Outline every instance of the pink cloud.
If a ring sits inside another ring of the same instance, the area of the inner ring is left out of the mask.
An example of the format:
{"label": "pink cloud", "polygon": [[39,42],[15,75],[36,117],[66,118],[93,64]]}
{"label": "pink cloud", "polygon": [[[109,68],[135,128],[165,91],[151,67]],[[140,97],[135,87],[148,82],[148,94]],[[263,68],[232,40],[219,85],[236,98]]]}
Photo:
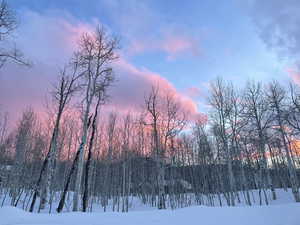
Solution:
{"label": "pink cloud", "polygon": [[[90,32],[95,26],[88,24],[82,23],[73,18],[67,19],[60,17],[56,17],[49,15],[41,15],[30,11],[25,13],[26,23],[20,27],[22,34],[18,40],[17,44],[21,46],[25,54],[34,59],[34,66],[31,68],[25,68],[14,65],[8,65],[1,71],[0,78],[0,105],[2,105],[5,111],[9,112],[12,120],[16,120],[25,108],[30,105],[38,111],[42,111],[44,108],[45,96],[48,94],[52,84],[57,79],[59,68],[67,62],[71,55],[76,45],[77,40],[81,33],[86,32]],[[161,89],[170,93],[177,99],[183,109],[188,112],[195,119],[198,115],[197,105],[189,96],[179,92],[176,89],[169,81],[158,74],[144,68],[138,68],[131,64],[122,57],[120,60],[115,63],[115,70],[117,81],[111,89],[111,99],[108,105],[106,106],[107,110],[130,111],[138,112],[144,104],[144,98],[150,90],[152,86],[158,85]],[[175,38],[170,40],[169,45],[162,45],[171,54],[177,54],[191,47],[191,45]]]}
{"label": "pink cloud", "polygon": [[187,96],[192,97],[190,98],[195,98],[200,96],[201,95],[201,91],[200,88],[196,87],[191,87],[187,89],[186,92]]}
{"label": "pink cloud", "polygon": [[23,12],[22,22],[19,27],[16,42],[18,47],[23,51],[24,55],[32,61],[33,66],[28,68],[17,66],[13,64],[9,64],[0,70],[0,104],[1,110],[9,112],[11,120],[14,121],[19,117],[24,109],[31,105],[38,112],[45,110],[44,106],[46,97],[49,93],[51,86],[55,81],[58,76],[58,71],[69,60],[76,45],[77,40],[81,33],[90,31],[93,26],[89,24],[82,23],[71,17],[69,23],[65,18],[50,14],[42,15],[32,11],[27,10]]}
{"label": "pink cloud", "polygon": [[94,24],[84,23],[63,12],[58,13],[50,11],[43,14],[28,10],[24,10],[22,16],[22,22],[17,32],[17,37],[16,41],[18,45],[27,57],[31,59],[36,65],[38,61],[47,64],[53,64],[60,65],[66,62],[70,57],[76,45],[81,34],[93,30],[97,23],[95,20]]}
{"label": "pink cloud", "polygon": [[288,75],[289,75],[293,82],[299,86],[300,86],[300,72],[296,69],[292,68],[288,68],[287,71]]}
{"label": "pink cloud", "polygon": [[190,28],[179,24],[171,21],[165,21],[161,14],[156,11],[149,5],[147,1],[137,1],[139,0],[127,1],[116,0],[114,1],[104,1],[112,21],[119,29],[122,34],[127,40],[130,46],[128,47],[127,52],[129,55],[140,54],[146,52],[158,52],[166,54],[166,60],[173,60],[182,56],[198,56],[200,52],[199,45],[200,36],[206,36],[212,32],[212,30],[205,27],[199,27],[197,30],[197,34],[193,32],[193,35]]}
{"label": "pink cloud", "polygon": [[184,51],[192,46],[191,42],[190,42],[187,40],[175,37],[176,38],[171,38],[164,43],[163,47],[166,51],[167,52],[172,54],[176,54],[176,53]]}
{"label": "pink cloud", "polygon": [[179,36],[181,35],[174,35],[170,33],[171,34],[164,35],[164,36],[161,41],[156,39],[142,40],[136,40],[132,41],[130,47],[129,46],[129,51],[131,55],[136,54],[140,54],[144,52],[148,52],[159,51],[163,52],[167,55],[167,59],[169,60],[173,60],[183,55],[198,56],[200,55],[200,51],[199,44],[197,40],[185,35]]}
{"label": "pink cloud", "polygon": [[116,74],[120,74],[117,77],[118,81],[111,91],[111,99],[110,106],[116,106],[120,109],[124,111],[128,110],[132,110],[139,111],[144,104],[145,98],[150,91],[153,86],[158,86],[161,91],[171,94],[177,100],[183,110],[192,115],[198,114],[197,105],[191,98],[184,94],[177,91],[176,89],[169,81],[158,74],[150,71],[146,69],[139,69],[125,60],[121,58],[116,64]]}
{"label": "pink cloud", "polygon": [[168,59],[173,59],[179,55],[188,53],[193,55],[194,56],[198,56],[199,54],[199,47],[197,41],[196,41],[189,37],[179,36],[170,36],[164,40],[162,44],[162,48],[168,55]]}

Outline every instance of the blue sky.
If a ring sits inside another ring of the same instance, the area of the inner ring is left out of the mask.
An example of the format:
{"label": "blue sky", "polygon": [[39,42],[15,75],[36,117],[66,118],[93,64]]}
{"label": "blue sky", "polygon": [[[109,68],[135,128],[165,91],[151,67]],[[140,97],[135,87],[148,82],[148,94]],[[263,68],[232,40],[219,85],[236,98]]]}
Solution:
{"label": "blue sky", "polygon": [[[104,24],[112,35],[119,36],[121,48],[120,53],[123,61],[122,68],[118,70],[120,78],[120,90],[124,85],[124,93],[115,93],[115,98],[137,87],[139,83],[132,83],[132,88],[127,80],[132,79],[130,72],[142,75],[146,85],[151,83],[151,74],[166,80],[166,86],[171,85],[178,95],[182,95],[195,103],[198,107],[197,111],[205,111],[204,106],[208,82],[219,76],[232,81],[240,87],[248,79],[267,81],[274,78],[285,82],[290,78],[286,70],[296,65],[293,57],[288,53],[282,56],[274,45],[270,47],[267,32],[271,33],[275,30],[281,29],[286,26],[273,19],[285,5],[275,3],[273,8],[268,7],[268,0],[263,1],[213,0],[189,1],[167,0],[163,1],[113,0],[92,0],[88,1],[76,0],[47,1],[33,0],[9,0],[10,5],[17,11],[20,22],[16,42],[28,57],[35,62],[35,68],[26,71],[27,76],[24,81],[23,93],[30,93],[29,98],[25,96],[22,102],[28,102],[34,105],[42,101],[47,84],[56,79],[49,71],[55,71],[71,54],[72,47],[67,48],[62,40],[66,35],[61,27],[68,26],[72,35],[76,30],[92,29],[98,23]],[[11,79],[15,79],[22,70],[10,64],[2,73],[2,85],[14,91]],[[297,1],[287,0],[289,10],[298,5]],[[17,90],[15,95],[11,95],[12,102],[19,101]],[[17,102],[13,108],[8,106],[8,110],[17,110]],[[279,46],[281,50],[286,48],[287,44]],[[9,105],[2,97],[2,104]],[[47,67],[47,72],[43,71],[42,65]],[[129,105],[131,97],[137,93],[128,96]],[[42,71],[38,78],[36,71]],[[260,21],[272,21],[264,24]],[[40,82],[39,87],[33,85]]]}

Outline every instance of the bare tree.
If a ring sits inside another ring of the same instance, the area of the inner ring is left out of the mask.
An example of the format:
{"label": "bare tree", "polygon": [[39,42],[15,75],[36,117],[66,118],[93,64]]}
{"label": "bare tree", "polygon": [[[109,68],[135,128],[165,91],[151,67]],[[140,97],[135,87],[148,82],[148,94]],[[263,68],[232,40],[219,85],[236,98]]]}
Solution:
{"label": "bare tree", "polygon": [[4,66],[5,63],[9,60],[15,63],[22,65],[30,65],[28,64],[30,63],[25,60],[21,51],[15,47],[9,49],[9,48],[3,46],[8,46],[8,40],[12,33],[16,30],[17,26],[17,22],[15,13],[9,6],[5,0],[1,0],[0,5],[0,68]]}
{"label": "bare tree", "polygon": [[292,83],[290,85],[290,101],[289,108],[286,114],[285,113],[285,118],[288,123],[289,126],[294,130],[294,134],[299,136],[300,132],[300,90],[299,86],[296,85]]}
{"label": "bare tree", "polygon": [[259,174],[259,183],[264,190],[271,187],[273,199],[276,199],[276,194],[271,182],[270,174],[268,168],[267,157],[265,148],[267,144],[267,138],[268,140],[267,132],[272,124],[272,116],[268,102],[262,87],[261,83],[248,82],[244,93],[243,100],[244,109],[243,114],[244,118],[247,122],[247,131],[253,134],[252,138],[258,145],[258,153],[260,157],[259,162],[260,167]]}
{"label": "bare tree", "polygon": [[[60,126],[61,120],[66,107],[77,88],[76,83],[77,79],[83,74],[77,74],[77,66],[75,63],[71,73],[72,74],[68,74],[66,68],[62,71],[58,83],[54,88],[52,95],[54,104],[57,108],[55,114],[55,119],[51,138],[48,152],[43,164],[35,190],[32,201],[30,209],[31,213],[33,211],[36,199],[40,191],[41,200],[40,203],[39,210],[44,209],[48,198],[49,190],[53,176],[54,172],[54,162],[57,155],[57,148]],[[44,184],[42,188],[40,186],[43,178],[44,180]]]}
{"label": "bare tree", "polygon": [[79,197],[81,190],[81,183],[83,171],[84,157],[88,131],[88,120],[92,105],[95,99],[96,94],[99,93],[100,88],[103,98],[107,95],[107,90],[113,81],[114,80],[113,71],[111,67],[112,62],[117,59],[116,51],[118,42],[115,38],[110,38],[103,27],[98,27],[96,31],[92,34],[87,34],[82,35],[80,42],[79,50],[76,54],[75,62],[79,64],[79,69],[85,73],[82,80],[82,85],[85,96],[83,100],[82,134],[81,141],[79,148],[80,153],[78,163],[78,168],[76,176],[75,193],[74,192],[73,210],[77,212]]}
{"label": "bare tree", "polygon": [[20,188],[22,184],[24,181],[23,174],[24,176],[24,165],[26,161],[26,157],[27,151],[28,153],[31,148],[31,141],[33,133],[36,120],[36,116],[32,109],[30,108],[25,111],[24,112],[18,126],[17,131],[15,142],[15,155],[14,166],[12,172],[13,177],[12,182],[12,186],[11,193],[12,199],[11,204],[15,206],[16,206],[17,202],[17,198],[20,193],[21,189]]}
{"label": "bare tree", "polygon": [[231,101],[232,99],[233,89],[232,84],[226,85],[223,80],[219,78],[215,82],[211,84],[211,95],[209,99],[209,103],[213,109],[212,114],[212,118],[214,131],[214,135],[219,136],[226,158],[227,165],[229,177],[230,191],[229,189],[230,199],[229,204],[233,206],[235,205],[235,197],[234,193],[236,190],[235,178],[233,172],[232,166],[233,156],[233,149],[230,145],[230,138],[234,137],[232,127],[232,121],[234,122],[231,117],[234,106]]}
{"label": "bare tree", "polygon": [[274,113],[274,118],[276,122],[274,125],[275,125],[275,129],[277,129],[280,135],[284,150],[285,150],[291,184],[292,191],[296,202],[300,202],[299,187],[299,183],[295,169],[294,163],[292,159],[292,154],[291,147],[288,140],[287,129],[288,129],[285,123],[284,117],[286,108],[286,91],[280,86],[278,82],[274,81],[269,84],[269,86],[267,94],[270,106],[272,109]]}
{"label": "bare tree", "polygon": [[[78,167],[78,162],[80,153],[79,149],[78,149],[73,160],[72,164],[65,182],[64,187],[62,191],[59,203],[57,209],[55,210],[59,213],[63,210],[65,203],[67,194],[71,181],[72,176]],[[88,119],[87,128],[91,127],[90,126],[92,117],[90,116]]]}
{"label": "bare tree", "polygon": [[[254,194],[252,199],[250,194],[257,191],[260,203],[268,204],[271,199],[266,190],[271,189],[274,199],[276,188],[292,189],[295,200],[299,201],[298,182],[300,158],[295,145],[299,137],[298,122],[298,91],[295,86],[287,96],[286,89],[275,82],[271,83],[265,91],[260,83],[248,83],[242,95],[240,91],[230,83],[225,82],[220,79],[213,82],[210,90],[208,122],[188,120],[187,114],[181,104],[181,99],[154,86],[145,100],[144,111],[138,115],[134,114],[123,115],[115,113],[105,116],[99,116],[108,98],[108,90],[113,80],[109,63],[98,69],[106,71],[96,79],[97,58],[90,50],[81,60],[80,53],[76,54],[72,65],[78,65],[77,70],[70,74],[65,71],[52,93],[54,98],[55,108],[53,122],[43,127],[31,109],[26,111],[14,130],[10,133],[6,126],[5,119],[0,120],[0,204],[4,206],[9,198],[12,205],[21,207],[26,210],[32,211],[31,203],[41,198],[39,210],[43,208],[42,204],[49,204],[49,213],[56,202],[56,198],[60,195],[57,211],[72,210],[72,202],[76,201],[83,211],[92,211],[94,206],[100,204],[104,211],[112,210],[126,212],[130,210],[131,199],[139,198],[143,204],[147,204],[159,209],[185,207],[195,204],[218,205],[222,206],[224,199],[228,205],[232,206],[243,201],[249,205],[257,201]],[[69,113],[66,108],[77,88],[85,94],[82,102],[83,110]],[[77,190],[79,199],[73,199],[73,190]],[[84,127],[85,115],[88,121]],[[81,165],[81,175],[77,175]]]}
{"label": "bare tree", "polygon": [[151,117],[151,121],[150,124],[152,128],[154,145],[154,151],[155,159],[157,166],[157,174],[158,196],[158,209],[165,209],[166,205],[165,201],[166,199],[164,186],[165,180],[164,156],[164,152],[162,148],[162,143],[160,139],[159,130],[159,122],[161,115],[161,113],[159,107],[159,88],[157,87],[152,87],[151,91],[149,95],[145,100],[146,108],[147,111]]}
{"label": "bare tree", "polygon": [[108,76],[103,79],[101,85],[99,82],[98,86],[99,85],[96,93],[95,93],[97,100],[92,121],[92,129],[90,137],[90,139],[88,147],[88,154],[85,171],[84,187],[84,191],[82,199],[82,210],[84,213],[87,209],[89,196],[90,180],[91,171],[92,163],[92,152],[94,145],[95,138],[96,134],[97,124],[98,115],[100,108],[101,105],[104,104],[107,99],[107,97],[106,93],[107,89],[110,85],[111,81],[111,77]]}
{"label": "bare tree", "polygon": [[184,112],[180,108],[179,104],[175,98],[171,93],[164,93],[160,91],[158,86],[155,87],[153,86],[150,93],[145,100],[146,110],[149,117],[149,123],[145,123],[151,126],[152,130],[153,146],[155,160],[157,168],[158,201],[158,209],[166,209],[165,180],[165,158],[168,144],[173,138],[179,134],[186,124],[186,117]]}

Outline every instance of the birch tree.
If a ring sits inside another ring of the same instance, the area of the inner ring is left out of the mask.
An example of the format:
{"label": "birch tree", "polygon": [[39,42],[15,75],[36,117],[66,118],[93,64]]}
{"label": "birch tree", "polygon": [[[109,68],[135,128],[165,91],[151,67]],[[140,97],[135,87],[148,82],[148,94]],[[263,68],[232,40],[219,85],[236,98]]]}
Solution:
{"label": "birch tree", "polygon": [[24,172],[24,166],[26,159],[26,153],[30,150],[31,146],[31,141],[35,124],[36,118],[35,114],[31,108],[29,108],[25,111],[24,111],[21,119],[18,126],[15,141],[15,157],[14,164],[12,172],[11,195],[12,196],[11,201],[11,203],[14,207],[16,204],[17,197],[20,193],[20,185],[22,185]]}
{"label": "birch tree", "polygon": [[292,159],[292,152],[290,144],[288,143],[287,130],[288,129],[285,123],[284,116],[286,108],[286,91],[280,86],[278,82],[274,81],[269,84],[268,92],[267,93],[268,99],[270,106],[272,109],[274,114],[275,124],[274,124],[280,135],[284,150],[285,149],[288,168],[289,176],[290,176],[291,186],[295,201],[300,203],[299,187],[299,183],[296,172],[293,160]]}
{"label": "birch tree", "polygon": [[105,76],[100,80],[98,80],[97,88],[95,91],[96,105],[94,109],[94,113],[93,118],[91,123],[92,129],[89,142],[88,149],[88,154],[85,171],[84,190],[83,196],[82,199],[82,209],[84,213],[87,210],[89,194],[90,182],[90,178],[92,163],[92,152],[94,145],[95,138],[97,129],[98,114],[100,109],[100,106],[104,104],[107,100],[108,96],[107,94],[107,90],[111,84],[113,80],[112,74],[108,74]]}
{"label": "birch tree", "polygon": [[[51,181],[53,177],[54,171],[54,164],[57,154],[57,147],[61,120],[66,107],[77,88],[76,81],[82,74],[77,75],[77,64],[74,64],[70,75],[66,68],[62,71],[58,83],[54,87],[52,92],[53,104],[56,108],[54,118],[55,118],[48,152],[42,166],[33,197],[30,209],[31,213],[33,211],[37,195],[41,195],[41,199],[40,203],[39,210],[44,209],[46,204],[49,192],[49,189],[51,185]],[[43,184],[40,188],[43,178],[44,180]]]}
{"label": "birch tree", "polygon": [[276,200],[276,194],[271,182],[270,174],[268,168],[267,157],[265,148],[267,144],[268,138],[267,133],[272,124],[272,116],[268,102],[262,87],[261,83],[248,82],[244,94],[243,99],[244,111],[243,116],[245,116],[247,121],[248,126],[247,128],[249,132],[252,131],[253,139],[258,141],[258,152],[260,157],[259,161],[260,165],[260,182],[264,189],[271,188],[272,192],[273,199]]}
{"label": "birch tree", "polygon": [[79,45],[79,51],[75,55],[75,62],[78,63],[80,71],[84,72],[83,78],[81,82],[82,89],[84,94],[84,98],[82,102],[83,106],[82,125],[82,134],[79,149],[79,156],[73,202],[73,211],[78,211],[79,197],[81,190],[81,183],[83,171],[84,159],[88,130],[88,121],[93,103],[94,103],[96,94],[103,88],[103,83],[108,82],[102,92],[106,96],[108,87],[110,86],[114,79],[113,72],[111,65],[112,62],[117,59],[116,51],[118,42],[116,39],[109,36],[103,27],[98,27],[94,33],[90,34],[87,33],[82,35]]}
{"label": "birch tree", "polygon": [[236,190],[235,178],[234,176],[232,167],[233,153],[230,148],[230,134],[231,136],[230,129],[231,129],[230,124],[230,115],[233,106],[230,102],[232,89],[232,85],[226,85],[223,80],[219,78],[215,82],[211,83],[211,94],[209,99],[209,103],[212,108],[212,119],[214,130],[214,135],[219,136],[226,158],[227,165],[229,178],[229,183],[230,187],[229,194],[230,201],[228,203],[233,206],[235,205],[235,198],[234,193]]}
{"label": "birch tree", "polygon": [[165,203],[166,198],[164,186],[165,182],[165,178],[164,157],[164,152],[162,148],[162,144],[161,139],[159,132],[159,121],[161,118],[161,113],[159,107],[160,102],[159,101],[159,88],[157,87],[152,87],[151,91],[148,97],[145,99],[146,109],[150,116],[150,124],[152,128],[152,132],[154,145],[154,152],[155,160],[157,167],[157,174],[158,196],[158,209],[165,209],[166,207],[166,201]]}

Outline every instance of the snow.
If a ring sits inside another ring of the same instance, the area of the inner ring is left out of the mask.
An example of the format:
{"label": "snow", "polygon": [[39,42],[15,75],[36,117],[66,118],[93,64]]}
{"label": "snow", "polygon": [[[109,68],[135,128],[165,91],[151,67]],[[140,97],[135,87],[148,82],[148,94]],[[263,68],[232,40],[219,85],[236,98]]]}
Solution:
{"label": "snow", "polygon": [[125,213],[115,213],[111,212],[107,213],[79,213],[47,214],[32,214],[13,207],[4,207],[0,209],[1,220],[0,225],[35,225],[39,224],[50,225],[119,225],[137,225],[141,224],[146,225],[165,225],[169,224],[176,225],[194,224],[217,225],[300,225],[300,204],[292,203],[293,204],[266,206],[240,207],[214,207],[198,206],[185,208],[176,210],[152,211],[145,211]]}
{"label": "snow", "polygon": [[[246,206],[242,203],[235,207],[229,207],[225,206],[221,207],[194,206],[173,210],[169,209],[165,210],[157,210],[153,208],[144,206],[140,208],[135,205],[130,213],[110,212],[102,212],[100,207],[94,207],[95,211],[91,213],[73,212],[65,212],[60,214],[36,213],[30,213],[18,208],[7,206],[0,208],[0,225],[113,225],[163,225],[192,225],[196,224],[211,225],[300,225],[300,203],[293,203],[293,199],[290,191],[286,192],[282,190],[276,190],[278,200],[270,201],[270,205],[259,206],[257,200],[254,206]],[[255,192],[254,197],[258,194]]]}

